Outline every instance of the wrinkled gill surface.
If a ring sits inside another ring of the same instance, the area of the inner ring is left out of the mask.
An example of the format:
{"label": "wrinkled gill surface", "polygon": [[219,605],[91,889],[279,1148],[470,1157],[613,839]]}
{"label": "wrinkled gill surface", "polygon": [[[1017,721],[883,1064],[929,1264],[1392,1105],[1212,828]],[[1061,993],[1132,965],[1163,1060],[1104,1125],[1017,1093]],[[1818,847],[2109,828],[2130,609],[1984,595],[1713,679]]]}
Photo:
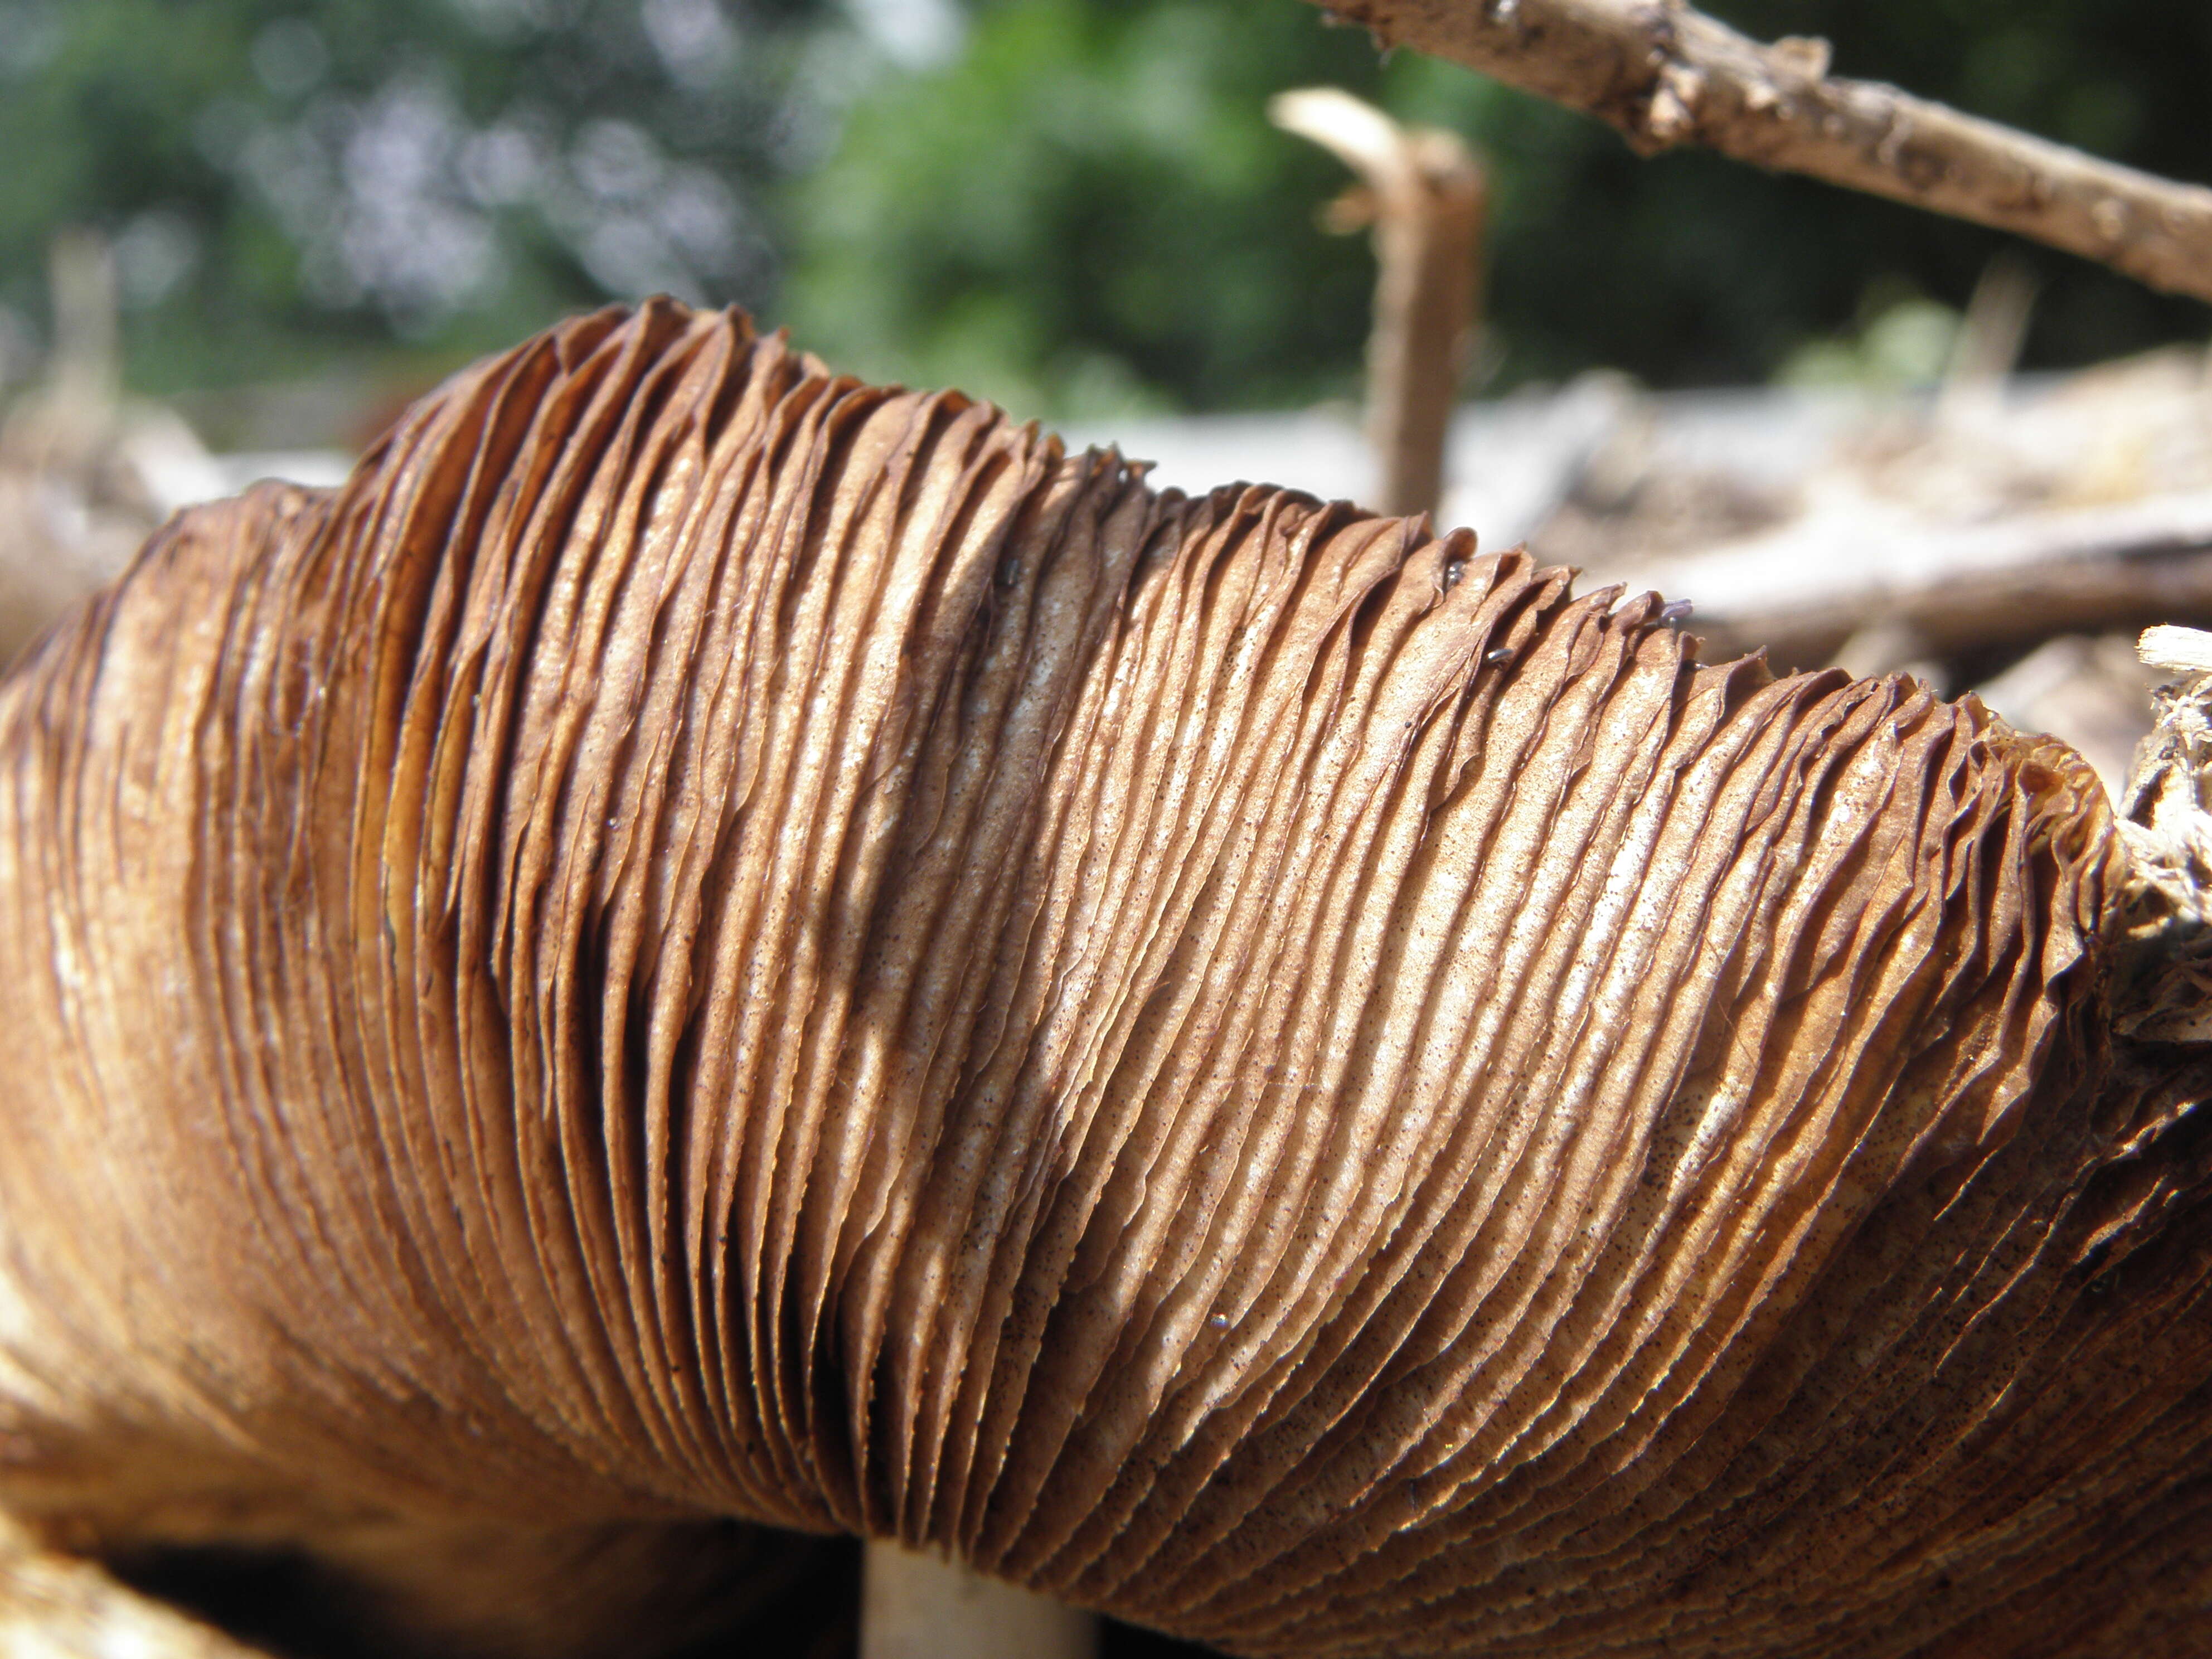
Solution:
{"label": "wrinkled gill surface", "polygon": [[416,1512],[581,1518],[712,1514],[946,1545],[988,1571],[1243,1653],[1349,1655],[2087,1651],[2204,1578],[2203,1225],[2185,1077],[2118,1063],[2098,1032],[2099,926],[2116,856],[2104,798],[2078,758],[1916,685],[1700,664],[1650,596],[1572,595],[1565,573],[1276,489],[1157,495],[1115,454],[1077,455],[967,399],[863,387],[726,318],[660,305],[575,321],[467,374],[413,410],[339,493],[263,489],[182,518],[5,692],[0,949],[31,1037],[0,1065],[0,1229],[16,1289],[0,1323],[0,1396],[60,1492],[156,1479],[242,1513],[288,1486]]}

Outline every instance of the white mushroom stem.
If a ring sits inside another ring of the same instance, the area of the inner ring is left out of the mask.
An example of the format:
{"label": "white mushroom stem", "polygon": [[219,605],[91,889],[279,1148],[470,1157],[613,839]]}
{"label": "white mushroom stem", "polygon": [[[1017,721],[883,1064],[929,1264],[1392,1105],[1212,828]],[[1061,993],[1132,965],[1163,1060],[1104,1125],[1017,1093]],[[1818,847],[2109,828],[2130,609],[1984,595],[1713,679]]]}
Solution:
{"label": "white mushroom stem", "polygon": [[1366,25],[1386,47],[1405,44],[1608,120],[1645,152],[1693,143],[1771,169],[1795,172],[2012,232],[2106,264],[2155,288],[2212,300],[2212,190],[2159,179],[1876,83],[1829,76],[1827,42],[1796,37],[1762,45],[1678,0],[1313,0],[1340,20]]}
{"label": "white mushroom stem", "polygon": [[1099,1645],[1094,1615],[1019,1588],[983,1577],[957,1563],[878,1540],[866,1545],[864,1565],[860,1659],[1094,1659]]}

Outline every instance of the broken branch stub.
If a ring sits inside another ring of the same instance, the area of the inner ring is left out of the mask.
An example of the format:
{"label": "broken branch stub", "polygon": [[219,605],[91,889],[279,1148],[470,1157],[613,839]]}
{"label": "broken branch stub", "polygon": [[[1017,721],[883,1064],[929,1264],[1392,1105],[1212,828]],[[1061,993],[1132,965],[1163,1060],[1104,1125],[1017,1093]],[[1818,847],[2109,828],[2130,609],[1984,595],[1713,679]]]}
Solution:
{"label": "broken branch stub", "polygon": [[1405,129],[1382,112],[1339,89],[1322,88],[1285,92],[1271,100],[1268,115],[1277,125],[1327,148],[1361,177],[1361,201],[1371,219],[1378,270],[1369,344],[1366,422],[1378,473],[1375,506],[1382,512],[1407,516],[1436,512],[1442,499],[1448,429],[1476,321],[1486,185],[1481,167],[1461,138],[1440,129]]}
{"label": "broken branch stub", "polygon": [[961,397],[866,388],[724,316],[662,304],[576,320],[463,375],[413,410],[337,492],[267,488],[182,515],[0,690],[0,1503],[44,1538],[108,1554],[179,1542],[280,1547],[324,1571],[446,1652],[642,1655],[697,1639],[701,1585],[775,1528],[893,1540],[1047,1595],[1252,1656],[2172,1652],[2212,1574],[2199,1495],[2212,1468],[2212,1176],[2200,1151],[2204,1051],[2113,1030],[2128,972],[2130,852],[2080,757],[1911,683],[1702,662],[1652,595],[1586,594],[1521,556],[1273,488],[1157,494],[1114,453],[1079,454]]}
{"label": "broken branch stub", "polygon": [[1676,0],[1314,0],[1332,15],[1367,26],[1384,45],[1407,44],[1607,120],[1647,152],[1692,142],[1768,168],[1796,173],[2017,234],[2106,264],[2162,290],[2212,301],[2212,189],[2162,179],[1877,83],[1830,76],[1826,41],[1793,38],[1763,45]]}

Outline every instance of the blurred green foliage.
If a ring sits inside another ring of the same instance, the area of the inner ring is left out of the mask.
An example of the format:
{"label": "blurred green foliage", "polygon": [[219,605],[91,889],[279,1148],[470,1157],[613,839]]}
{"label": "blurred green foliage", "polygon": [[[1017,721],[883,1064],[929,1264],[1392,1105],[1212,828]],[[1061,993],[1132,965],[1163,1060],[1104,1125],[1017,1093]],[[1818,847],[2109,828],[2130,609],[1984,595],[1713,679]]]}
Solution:
{"label": "blurred green foliage", "polygon": [[659,289],[707,301],[771,293],[776,267],[774,185],[827,142],[805,81],[809,52],[836,20],[826,0],[754,0],[742,14],[710,0],[0,0],[0,298],[21,333],[45,313],[45,250],[58,225],[85,222],[106,231],[117,252],[131,380],[151,391],[237,382],[403,356],[437,366],[514,339],[566,310]]}
{"label": "blurred green foliage", "polygon": [[[1759,380],[1831,342],[1833,361],[1887,360],[1851,344],[1899,301],[1960,306],[2002,239],[1988,232],[1694,153],[1640,161],[1607,129],[1413,53],[1380,61],[1369,40],[1296,0],[0,0],[0,379],[44,326],[44,247],[61,223],[100,225],[118,248],[131,380],[155,392],[327,372],[427,372],[527,332],[564,310],[659,289],[750,305],[842,365],[872,376],[964,384],[1024,413],[1095,417],[1143,409],[1275,406],[1356,393],[1372,271],[1363,239],[1325,235],[1316,211],[1346,182],[1336,162],[1264,123],[1266,97],[1286,87],[1332,82],[1469,137],[1494,175],[1485,381],[1492,389],[1611,362],[1661,385]],[[1754,34],[1826,33],[1839,72],[1881,79],[2177,178],[2212,178],[2212,128],[2197,112],[2212,62],[2212,10],[2168,0],[1717,0],[1712,9]],[[2040,251],[2031,363],[2075,363],[2203,331],[2202,309]]]}

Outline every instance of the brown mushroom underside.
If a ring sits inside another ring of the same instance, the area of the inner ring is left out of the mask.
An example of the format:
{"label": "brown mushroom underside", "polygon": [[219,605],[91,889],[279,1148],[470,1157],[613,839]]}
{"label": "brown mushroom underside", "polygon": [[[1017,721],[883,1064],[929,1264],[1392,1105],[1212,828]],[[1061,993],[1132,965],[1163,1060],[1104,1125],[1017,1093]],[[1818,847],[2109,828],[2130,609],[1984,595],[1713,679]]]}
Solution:
{"label": "brown mushroom underside", "polygon": [[337,493],[266,487],[179,518],[0,691],[0,1504],[83,1547],[478,1533],[727,1518],[941,1545],[988,1571],[1243,1655],[2182,1654],[2212,1589],[2212,1268],[2201,1064],[2107,1035],[2119,852],[2103,794],[2077,757],[1913,684],[1701,665],[1650,597],[1571,596],[1565,574],[1282,489],[1236,487],[1189,501],[960,398],[866,388],[724,316],[662,304],[577,320],[467,374],[414,410]]}

